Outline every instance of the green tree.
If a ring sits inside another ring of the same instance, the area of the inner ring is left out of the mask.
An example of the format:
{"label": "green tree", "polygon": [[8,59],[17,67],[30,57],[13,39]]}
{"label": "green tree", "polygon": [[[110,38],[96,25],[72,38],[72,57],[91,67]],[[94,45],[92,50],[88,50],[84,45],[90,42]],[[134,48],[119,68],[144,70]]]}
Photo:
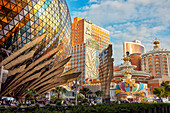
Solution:
{"label": "green tree", "polygon": [[[78,100],[82,100],[86,98],[85,97],[83,94],[79,93],[77,93],[77,98]],[[75,97],[76,99],[76,94]]]}
{"label": "green tree", "polygon": [[43,98],[45,98],[46,97],[44,93],[43,95],[40,96]]}
{"label": "green tree", "polygon": [[156,87],[155,89],[154,87],[153,93],[159,97],[164,97],[165,93],[165,88],[163,87]]}
{"label": "green tree", "polygon": [[51,99],[54,100],[55,100],[55,96],[53,95],[51,95]]}
{"label": "green tree", "polygon": [[165,97],[166,97],[170,96],[170,81],[164,81],[166,82],[162,82],[161,86],[165,88],[165,95],[164,93]]}
{"label": "green tree", "polygon": [[27,95],[26,97],[32,99],[34,99],[34,104],[36,101],[36,97],[39,96],[39,93],[36,92],[35,89],[26,89],[25,92]]}
{"label": "green tree", "polygon": [[65,88],[61,87],[55,86],[55,89],[52,89],[53,92],[57,94],[59,100],[60,94],[61,93],[63,93],[61,94],[66,93],[67,90]]}
{"label": "green tree", "polygon": [[99,90],[94,93],[98,96],[101,96],[105,94],[104,91],[100,90]]}
{"label": "green tree", "polygon": [[159,97],[159,98],[163,97],[167,97],[170,96],[170,85],[169,84],[170,82],[168,81],[164,82],[162,82],[161,87],[158,87],[154,88],[153,93]]}
{"label": "green tree", "polygon": [[80,90],[80,94],[81,92],[86,98],[87,94],[92,94],[91,90],[87,88],[84,88]]}

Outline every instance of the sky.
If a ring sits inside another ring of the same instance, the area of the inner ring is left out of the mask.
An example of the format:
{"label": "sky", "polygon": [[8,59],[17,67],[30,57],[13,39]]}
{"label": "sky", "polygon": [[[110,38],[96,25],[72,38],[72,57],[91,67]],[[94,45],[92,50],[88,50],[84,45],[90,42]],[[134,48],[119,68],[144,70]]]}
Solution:
{"label": "sky", "polygon": [[110,39],[114,46],[114,56],[115,62],[114,60],[115,65],[119,65],[122,61],[123,53],[123,42],[126,41],[140,40],[145,47],[146,48],[146,52],[153,49],[153,41],[156,37],[160,40],[161,44],[161,48],[170,50],[170,0],[66,0],[70,10],[72,20],[74,19],[73,18],[79,16],[77,17],[85,18],[92,21],[92,23],[93,23],[110,31],[110,35],[111,35]]}

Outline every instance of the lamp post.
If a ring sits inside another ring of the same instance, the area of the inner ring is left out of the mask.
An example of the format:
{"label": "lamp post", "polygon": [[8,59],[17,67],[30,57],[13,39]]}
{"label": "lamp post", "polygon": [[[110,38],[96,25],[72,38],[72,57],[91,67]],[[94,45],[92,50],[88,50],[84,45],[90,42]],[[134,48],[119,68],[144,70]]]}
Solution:
{"label": "lamp post", "polygon": [[6,81],[3,81],[3,78],[6,77],[7,79],[8,74],[8,70],[5,70],[3,65],[2,67],[1,65],[0,78],[0,92],[2,90],[1,87],[2,83]]}
{"label": "lamp post", "polygon": [[73,81],[73,88],[75,88],[76,96],[76,103],[75,103],[77,106],[77,92],[79,84],[79,83],[76,78],[76,81]]}

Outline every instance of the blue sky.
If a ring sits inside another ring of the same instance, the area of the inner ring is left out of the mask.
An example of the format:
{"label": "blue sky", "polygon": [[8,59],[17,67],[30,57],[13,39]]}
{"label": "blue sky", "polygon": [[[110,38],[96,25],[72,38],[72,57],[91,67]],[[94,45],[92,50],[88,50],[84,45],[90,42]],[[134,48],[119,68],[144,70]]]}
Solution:
{"label": "blue sky", "polygon": [[111,37],[111,42],[113,42],[114,46],[114,50],[115,64],[117,65],[121,63],[121,58],[123,55],[122,50],[123,52],[123,42],[126,41],[140,40],[145,47],[146,47],[146,51],[153,49],[153,39],[156,38],[160,39],[162,48],[170,50],[170,0],[67,0],[68,5],[71,13],[72,19],[77,16],[91,20],[93,23],[106,29],[110,31]]}

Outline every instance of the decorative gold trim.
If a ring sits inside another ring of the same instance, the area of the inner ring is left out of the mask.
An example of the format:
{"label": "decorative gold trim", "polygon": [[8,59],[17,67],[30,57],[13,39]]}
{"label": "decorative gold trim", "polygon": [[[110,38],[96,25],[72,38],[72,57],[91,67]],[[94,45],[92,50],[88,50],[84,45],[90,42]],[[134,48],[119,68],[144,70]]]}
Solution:
{"label": "decorative gold trim", "polygon": [[14,70],[9,70],[8,73],[8,77],[12,75],[14,75],[18,73],[22,73],[20,72],[24,71],[24,70],[26,66],[26,64],[23,65],[18,68],[12,69]]}
{"label": "decorative gold trim", "polygon": [[28,53],[29,54],[23,55],[12,61],[3,67],[6,69],[9,69],[14,66],[25,61],[26,60],[32,58],[36,50],[33,50]]}
{"label": "decorative gold trim", "polygon": [[47,76],[43,78],[38,82],[29,88],[31,89],[37,87],[35,86],[45,81],[46,80],[50,79],[51,77],[58,76],[58,74],[63,72],[64,71],[64,67],[63,67],[59,69],[53,73],[52,73]]}
{"label": "decorative gold trim", "polygon": [[35,40],[29,42],[22,47],[22,48],[15,52],[5,59],[0,63],[0,67],[8,63],[14,59],[25,51],[29,49],[30,48],[31,48],[37,44],[45,37],[46,33],[43,33],[43,34],[35,38]]}
{"label": "decorative gold trim", "polygon": [[62,45],[60,44],[58,47],[52,50],[47,54],[41,57],[31,64],[21,73],[15,77],[13,81],[11,81],[9,85],[6,87],[8,87],[16,81],[18,81],[16,80],[23,76],[26,72],[33,68],[33,67],[41,62],[50,56],[58,52]]}
{"label": "decorative gold trim", "polygon": [[44,77],[48,75],[50,73],[65,65],[70,59],[72,57],[69,57],[67,58],[59,63],[59,64],[54,67],[53,67],[49,70],[47,71],[37,79],[31,84],[30,83],[30,87],[29,85],[28,88],[32,88],[33,85],[39,81]]}

